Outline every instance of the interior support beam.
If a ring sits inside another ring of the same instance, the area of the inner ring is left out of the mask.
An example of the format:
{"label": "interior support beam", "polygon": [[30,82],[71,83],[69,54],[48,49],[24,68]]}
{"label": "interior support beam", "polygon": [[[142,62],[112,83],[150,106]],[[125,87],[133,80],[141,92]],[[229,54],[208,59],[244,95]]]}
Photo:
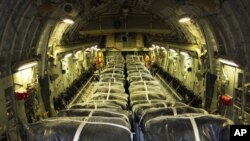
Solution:
{"label": "interior support beam", "polygon": [[167,42],[164,43],[160,42],[152,42],[153,44],[163,46],[168,46],[170,48],[174,48],[184,50],[195,52],[199,53],[197,51],[198,47],[199,49],[198,44],[185,43],[181,43]]}
{"label": "interior support beam", "polygon": [[76,50],[81,49],[85,49],[92,46],[99,44],[97,42],[95,43],[90,43],[84,44],[80,44],[65,46],[56,46],[56,53],[60,53]]}
{"label": "interior support beam", "polygon": [[102,35],[114,33],[120,32],[124,32],[128,33],[126,32],[142,33],[158,33],[156,34],[163,33],[167,34],[171,33],[171,30],[167,29],[147,29],[149,28],[141,29],[135,29],[131,28],[133,29],[109,29],[93,30],[79,31],[79,34],[82,35]]}
{"label": "interior support beam", "polygon": [[104,52],[108,52],[123,51],[149,51],[149,49],[147,48],[122,48],[120,49],[112,47],[107,47],[103,49],[100,51]]}
{"label": "interior support beam", "polygon": [[189,0],[192,2],[196,4],[201,7],[202,7],[211,11],[215,9],[216,7],[216,2],[215,4],[214,0],[201,0],[203,1],[199,0]]}

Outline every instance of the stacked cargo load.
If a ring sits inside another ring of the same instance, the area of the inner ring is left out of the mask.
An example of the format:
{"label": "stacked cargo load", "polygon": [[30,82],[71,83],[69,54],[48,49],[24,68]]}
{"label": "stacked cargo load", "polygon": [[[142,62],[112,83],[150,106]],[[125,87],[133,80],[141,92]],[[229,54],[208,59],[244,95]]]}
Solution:
{"label": "stacked cargo load", "polygon": [[49,140],[58,141],[84,141],[88,140],[99,141],[108,141],[112,140],[131,141],[132,136],[130,130],[130,125],[127,121],[122,118],[117,117],[93,116],[83,117],[79,116],[77,117],[65,117],[51,118],[29,125],[27,140],[32,141],[45,141]]}
{"label": "stacked cargo load", "polygon": [[229,141],[230,127],[230,125],[234,123],[233,122],[223,117],[218,115],[206,114],[198,113],[200,114],[189,114],[177,115],[159,116],[155,118],[153,118],[149,120],[145,123],[145,127],[141,129],[143,129],[145,134],[144,135],[145,140],[150,141],[175,141],[179,140],[206,141]]}
{"label": "stacked cargo load", "polygon": [[39,122],[28,125],[27,136],[26,140],[55,140],[62,141],[66,140],[79,141],[84,141],[88,140],[93,141],[145,141],[172,141],[179,140],[208,141],[212,140],[216,141],[225,140],[229,140],[229,126],[234,123],[227,119],[217,115],[212,115],[200,108],[192,107],[172,97],[171,95],[151,73],[145,66],[142,56],[134,55],[127,55],[125,59],[119,56],[107,56],[106,61],[106,66],[99,72],[98,79],[93,85],[93,89],[81,102],[72,104],[65,109],[59,111],[56,117],[46,119]]}
{"label": "stacked cargo load", "polygon": [[99,82],[95,82],[93,89],[93,93],[89,94],[85,100],[79,103],[73,104],[66,109],[59,111],[58,117],[52,118],[47,119],[34,124],[29,125],[28,140],[57,140],[84,141],[88,140],[93,141],[109,141],[113,140],[126,141],[133,141],[133,135],[131,131],[132,115],[128,110],[128,95],[129,94],[125,93],[124,84],[126,81],[124,74],[124,60],[120,57],[116,56],[110,58],[105,68],[100,72],[99,77]]}
{"label": "stacked cargo load", "polygon": [[233,123],[227,119],[220,116],[211,115],[206,111],[200,108],[196,108],[189,106],[170,97],[170,93],[165,92],[161,85],[151,74],[144,65],[144,63],[138,59],[141,56],[135,57],[127,56],[126,60],[129,86],[130,102],[130,107],[132,111],[133,115],[133,123],[135,130],[136,137],[135,141],[164,141],[187,140],[192,140],[196,141],[205,140],[228,140],[229,134],[229,126]]}

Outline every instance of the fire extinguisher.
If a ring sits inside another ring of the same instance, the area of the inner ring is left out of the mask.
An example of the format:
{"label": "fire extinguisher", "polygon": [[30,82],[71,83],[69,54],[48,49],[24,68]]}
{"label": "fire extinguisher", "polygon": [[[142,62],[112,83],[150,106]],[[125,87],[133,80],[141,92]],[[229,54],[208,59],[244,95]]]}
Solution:
{"label": "fire extinguisher", "polygon": [[14,93],[16,94],[16,99],[19,100],[26,100],[28,97],[28,91],[24,88],[22,88],[20,89]]}

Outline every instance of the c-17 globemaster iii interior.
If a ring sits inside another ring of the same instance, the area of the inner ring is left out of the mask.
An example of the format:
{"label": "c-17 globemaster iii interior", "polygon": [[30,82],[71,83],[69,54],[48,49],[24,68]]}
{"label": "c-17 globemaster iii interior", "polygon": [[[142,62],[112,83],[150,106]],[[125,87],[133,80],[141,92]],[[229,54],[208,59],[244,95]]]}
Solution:
{"label": "c-17 globemaster iii interior", "polygon": [[250,9],[250,0],[245,0],[0,0],[0,7],[0,141],[230,141],[230,127],[237,125],[250,125]]}

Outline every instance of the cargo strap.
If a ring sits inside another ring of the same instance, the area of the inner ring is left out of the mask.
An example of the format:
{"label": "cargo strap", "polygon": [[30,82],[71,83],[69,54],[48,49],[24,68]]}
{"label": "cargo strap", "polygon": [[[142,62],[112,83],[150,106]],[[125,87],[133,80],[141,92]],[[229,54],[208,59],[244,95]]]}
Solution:
{"label": "cargo strap", "polygon": [[109,84],[108,89],[109,87],[108,94],[107,95],[106,100],[110,100],[109,99],[111,88],[111,83],[109,81]]}
{"label": "cargo strap", "polygon": [[196,123],[194,117],[189,117],[190,120],[193,128],[195,139],[195,141],[200,141],[199,131]]}
{"label": "cargo strap", "polygon": [[141,73],[139,72],[141,80],[142,81],[143,80],[142,77]]}
{"label": "cargo strap", "polygon": [[80,125],[79,125],[74,137],[73,141],[78,141],[81,133],[85,125],[88,124],[102,125],[106,125],[118,127],[123,129],[129,132],[130,133],[131,141],[133,140],[133,135],[129,128],[122,125],[117,124],[113,123],[101,122],[94,122],[82,121]]}
{"label": "cargo strap", "polygon": [[171,107],[171,108],[173,111],[174,116],[178,115],[177,114],[177,112],[176,107]]}
{"label": "cargo strap", "polygon": [[163,107],[166,108],[169,106],[167,104],[163,103],[161,103],[165,106]]}
{"label": "cargo strap", "polygon": [[147,86],[145,81],[144,80],[144,85],[146,93],[145,92],[146,96],[146,100],[149,100],[148,93],[148,91]]}
{"label": "cargo strap", "polygon": [[88,116],[85,120],[86,122],[89,118],[90,116],[91,118],[94,112],[95,111],[97,110],[91,110],[91,111]]}
{"label": "cargo strap", "polygon": [[84,120],[78,127],[76,133],[75,133],[73,141],[78,141],[81,133],[82,131],[82,130],[86,124],[86,123]]}
{"label": "cargo strap", "polygon": [[82,131],[82,130],[86,124],[86,123],[90,117],[92,117],[93,114],[95,110],[91,110],[91,111],[88,116],[88,117],[84,119],[84,120],[78,127],[74,137],[73,141],[78,141],[81,133]]}
{"label": "cargo strap", "polygon": [[96,111],[97,107],[97,103],[94,103],[94,108]]}

